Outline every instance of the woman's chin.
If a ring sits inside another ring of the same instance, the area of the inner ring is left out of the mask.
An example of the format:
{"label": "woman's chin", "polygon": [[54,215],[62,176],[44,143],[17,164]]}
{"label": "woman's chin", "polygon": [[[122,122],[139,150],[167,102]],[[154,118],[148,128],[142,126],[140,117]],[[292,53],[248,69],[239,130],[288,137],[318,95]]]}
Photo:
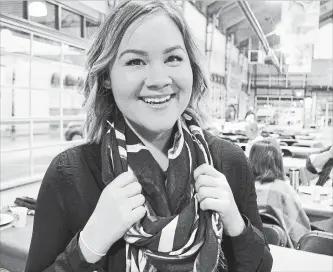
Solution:
{"label": "woman's chin", "polygon": [[174,126],[177,120],[171,121],[164,120],[164,122],[160,122],[152,121],[144,126],[147,131],[148,131],[159,134],[165,132],[170,131]]}

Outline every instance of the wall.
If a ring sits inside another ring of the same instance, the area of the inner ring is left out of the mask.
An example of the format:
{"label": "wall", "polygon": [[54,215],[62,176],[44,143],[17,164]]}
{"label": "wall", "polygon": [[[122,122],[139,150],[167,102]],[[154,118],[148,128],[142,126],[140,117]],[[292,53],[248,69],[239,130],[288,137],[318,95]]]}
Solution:
{"label": "wall", "polygon": [[[211,78],[211,89],[210,96],[209,100],[207,104],[207,108],[211,113],[213,115],[218,118],[224,118],[225,106],[225,89],[223,86],[222,78],[225,74],[225,36],[220,33],[217,29],[214,29],[213,34],[213,40],[212,51],[210,59],[209,71],[211,75],[214,74],[214,77]],[[208,66],[208,59],[205,52],[206,34],[206,29],[207,21],[204,15],[201,14],[193,5],[186,1],[183,8],[184,16],[193,35],[205,62]],[[207,42],[211,42],[210,38]]]}
{"label": "wall", "polygon": [[220,75],[225,75],[225,56],[226,52],[225,48],[226,44],[226,40],[225,36],[220,33],[217,29],[215,29],[213,35],[214,35],[213,40],[213,44],[211,57],[210,64],[210,69],[211,73],[216,73]]}
{"label": "wall", "polygon": [[96,0],[92,1],[78,1],[85,5],[93,9],[105,14],[108,12],[108,5],[106,0]]}
{"label": "wall", "polygon": [[333,86],[333,64],[332,60],[328,59],[314,59],[312,63],[310,76],[311,75],[315,78],[311,81],[312,85],[324,85]]}
{"label": "wall", "polygon": [[57,1],[61,3],[65,6],[67,6],[91,18],[97,21],[99,21],[103,20],[103,16],[109,12],[108,6],[106,0],[86,1],[75,1],[59,0]]}
{"label": "wall", "polygon": [[203,56],[205,56],[205,47],[206,19],[192,4],[187,1],[185,1],[183,9],[184,15],[192,34],[193,35],[198,46]]}

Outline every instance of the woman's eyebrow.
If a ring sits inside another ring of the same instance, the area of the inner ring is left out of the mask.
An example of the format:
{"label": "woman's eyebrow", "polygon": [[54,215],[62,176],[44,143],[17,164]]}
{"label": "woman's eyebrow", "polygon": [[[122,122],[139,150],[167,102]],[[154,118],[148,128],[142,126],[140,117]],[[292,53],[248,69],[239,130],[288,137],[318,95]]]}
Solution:
{"label": "woman's eyebrow", "polygon": [[[119,59],[120,58],[124,55],[128,53],[132,53],[144,56],[148,56],[148,53],[146,51],[137,49],[128,49],[124,51],[119,55]],[[170,47],[164,50],[163,53],[163,54],[167,54],[175,50],[179,49],[185,51],[183,47],[180,45],[176,45],[171,47]]]}
{"label": "woman's eyebrow", "polygon": [[163,53],[163,54],[167,54],[175,50],[179,49],[185,51],[183,47],[180,45],[176,45],[171,47],[170,47],[164,50]]}
{"label": "woman's eyebrow", "polygon": [[119,58],[120,58],[124,55],[128,53],[132,53],[144,56],[148,56],[148,53],[146,51],[135,49],[128,49],[124,51],[120,54]]}

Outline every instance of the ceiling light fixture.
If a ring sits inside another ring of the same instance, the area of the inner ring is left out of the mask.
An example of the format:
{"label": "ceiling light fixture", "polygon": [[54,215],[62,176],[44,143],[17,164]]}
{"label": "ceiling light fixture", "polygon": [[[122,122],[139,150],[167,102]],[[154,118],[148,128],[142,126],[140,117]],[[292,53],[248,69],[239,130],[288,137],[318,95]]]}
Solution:
{"label": "ceiling light fixture", "polygon": [[28,9],[29,11],[29,16],[36,17],[43,17],[47,15],[47,8],[45,3],[40,1],[34,1],[36,2],[31,2]]}

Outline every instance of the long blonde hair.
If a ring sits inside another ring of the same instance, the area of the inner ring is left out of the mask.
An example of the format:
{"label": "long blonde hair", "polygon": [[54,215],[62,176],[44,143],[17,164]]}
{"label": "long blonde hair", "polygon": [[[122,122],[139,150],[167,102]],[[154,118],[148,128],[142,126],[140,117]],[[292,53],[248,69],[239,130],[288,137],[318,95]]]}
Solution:
{"label": "long blonde hair", "polygon": [[169,16],[175,23],[181,32],[190,61],[193,74],[193,84],[192,95],[187,110],[192,113],[198,122],[203,125],[210,119],[207,113],[203,110],[202,103],[207,95],[209,88],[208,74],[202,63],[202,56],[198,48],[193,39],[188,26],[178,6],[172,2],[155,0],[149,1],[126,1],[118,6],[107,17],[98,29],[91,47],[88,52],[86,65],[87,73],[83,89],[85,99],[84,104],[87,114],[85,125],[87,133],[87,137],[90,142],[100,142],[106,121],[116,108],[112,90],[103,87],[105,80],[109,80],[109,70],[113,65],[123,36],[131,24],[152,14],[159,12],[163,12]]}

